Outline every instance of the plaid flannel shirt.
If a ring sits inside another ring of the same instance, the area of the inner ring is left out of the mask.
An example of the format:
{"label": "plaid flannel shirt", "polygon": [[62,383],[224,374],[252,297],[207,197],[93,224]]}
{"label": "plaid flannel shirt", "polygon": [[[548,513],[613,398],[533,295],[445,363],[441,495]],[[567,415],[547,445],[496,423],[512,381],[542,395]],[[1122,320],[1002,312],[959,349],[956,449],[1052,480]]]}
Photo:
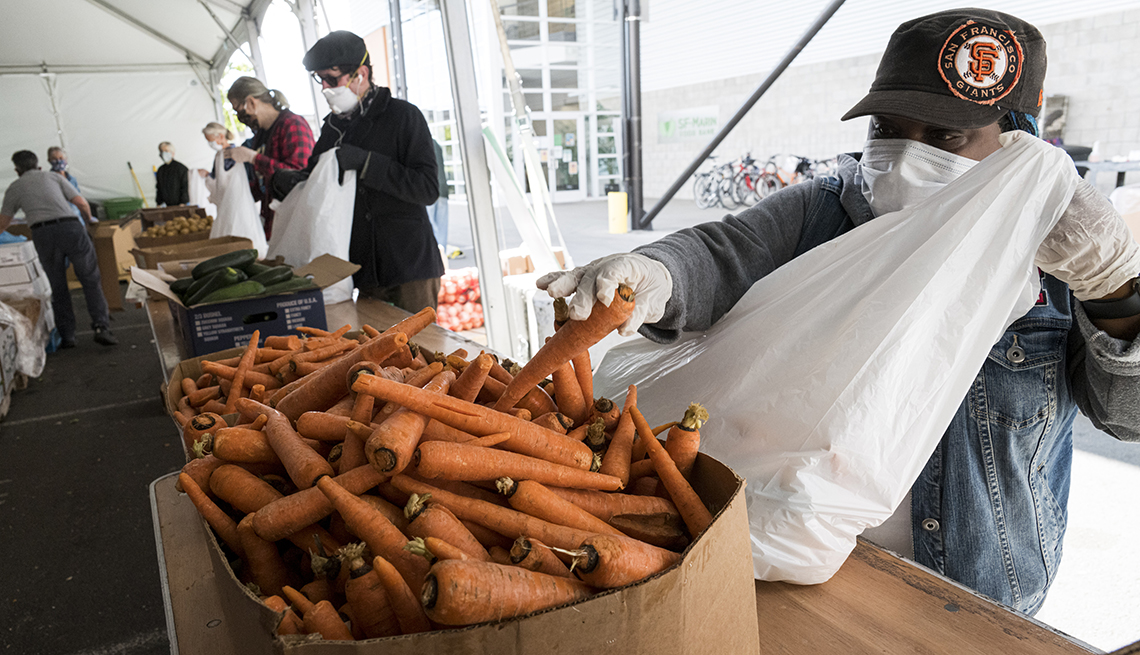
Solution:
{"label": "plaid flannel shirt", "polygon": [[306,167],[315,142],[310,126],[304,118],[286,109],[282,111],[271,130],[268,141],[256,156],[253,163],[258,179],[250,181],[256,199],[262,201],[261,214],[266,220],[266,226],[271,225],[273,211],[269,209],[271,195],[267,191],[269,182],[275,172],[282,169],[301,170]]}

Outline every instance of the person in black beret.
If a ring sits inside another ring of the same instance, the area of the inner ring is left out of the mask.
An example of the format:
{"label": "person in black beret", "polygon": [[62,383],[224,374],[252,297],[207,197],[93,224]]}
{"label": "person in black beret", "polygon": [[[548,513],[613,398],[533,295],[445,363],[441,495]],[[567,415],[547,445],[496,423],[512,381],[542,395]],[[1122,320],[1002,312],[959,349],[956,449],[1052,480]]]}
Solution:
{"label": "person in black beret", "polygon": [[[1073,424],[1079,408],[1100,429],[1123,441],[1140,442],[1140,247],[1106,198],[1084,180],[1074,180],[1075,193],[1034,257],[1041,288],[1035,306],[1012,323],[991,350],[966,397],[959,400],[956,413],[906,497],[886,521],[862,532],[865,537],[1023,613],[1034,614],[1041,606],[1058,571],[1067,519]],[[664,343],[676,341],[683,331],[704,331],[726,314],[756,282],[799,255],[882,216],[917,206],[1003,146],[1002,139],[1037,138],[1046,69],[1046,41],[1034,26],[1009,14],[983,9],[954,9],[916,18],[899,25],[889,40],[868,94],[841,118],[870,117],[868,138],[861,152],[839,155],[837,173],[789,187],[724,220],[679,231],[629,253],[609,256],[572,271],[553,273],[536,281],[554,297],[570,296],[570,319],[585,319],[595,299],[612,298],[617,284],[629,284],[638,299],[634,313],[618,331]],[[757,577],[779,579],[763,565],[765,554],[753,542]],[[1042,220],[1053,220],[1054,210],[1042,197]]]}
{"label": "person in black beret", "polygon": [[278,171],[272,178],[274,193],[280,199],[311,173],[323,153],[335,147],[341,171],[357,171],[357,189],[349,259],[362,267],[354,276],[354,284],[364,295],[387,301],[413,313],[427,306],[436,307],[444,267],[426,210],[439,196],[437,167],[431,135],[425,118],[417,107],[393,96],[388,88],[374,85],[369,53],[363,39],[348,31],[334,31],[317,41],[302,60],[305,67],[320,85],[331,110],[304,171]]}

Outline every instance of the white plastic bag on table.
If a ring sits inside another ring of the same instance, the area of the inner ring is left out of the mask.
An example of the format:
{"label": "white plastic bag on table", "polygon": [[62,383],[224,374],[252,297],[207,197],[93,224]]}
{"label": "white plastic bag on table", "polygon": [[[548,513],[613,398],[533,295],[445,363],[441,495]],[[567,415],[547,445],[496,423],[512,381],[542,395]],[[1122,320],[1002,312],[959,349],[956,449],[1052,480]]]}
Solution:
{"label": "white plastic bag on table", "polygon": [[189,205],[197,206],[203,208],[207,215],[216,218],[217,214],[217,208],[210,200],[212,179],[208,177],[204,178],[198,174],[197,169],[190,169],[188,173],[188,193]]}
{"label": "white plastic bag on table", "polygon": [[620,398],[629,384],[638,384],[638,405],[652,425],[680,418],[688,402],[703,402],[712,416],[702,429],[701,450],[729,465],[747,480],[746,494],[756,578],[807,584],[825,582],[840,568],[864,529],[880,524],[894,512],[940,440],[993,345],[1009,325],[1033,306],[1040,286],[1033,255],[1070,200],[1078,178],[1062,150],[1018,132],[1016,138],[1002,135],[1004,147],[919,206],[878,218],[793,260],[759,281],[709,332],[685,334],[679,342],[663,347],[644,340],[612,349],[595,375],[597,394]]}
{"label": "white plastic bag on table", "polygon": [[[356,191],[356,171],[345,171],[343,185],[339,181],[339,166],[334,149],[322,154],[308,180],[297,185],[277,207],[268,251],[270,257],[282,256],[287,264],[296,267],[304,266],[322,254],[330,254],[348,261]],[[351,277],[324,289],[324,303],[331,304],[351,299],[353,286]]]}
{"label": "white plastic bag on table", "polygon": [[215,159],[215,178],[210,199],[216,206],[217,212],[209,238],[216,238],[228,236],[243,237],[251,240],[260,257],[266,257],[268,247],[259,211],[249,187],[249,181],[244,165],[238,162],[234,163],[229,170],[225,170],[223,152],[218,152]]}
{"label": "white plastic bag on table", "polygon": [[[15,370],[35,379],[41,375],[46,362],[46,347],[50,336],[45,328],[45,321],[41,319],[37,324],[12,306],[0,300],[0,324],[13,326],[15,333]],[[50,311],[50,297],[46,300],[41,299],[40,312]]]}

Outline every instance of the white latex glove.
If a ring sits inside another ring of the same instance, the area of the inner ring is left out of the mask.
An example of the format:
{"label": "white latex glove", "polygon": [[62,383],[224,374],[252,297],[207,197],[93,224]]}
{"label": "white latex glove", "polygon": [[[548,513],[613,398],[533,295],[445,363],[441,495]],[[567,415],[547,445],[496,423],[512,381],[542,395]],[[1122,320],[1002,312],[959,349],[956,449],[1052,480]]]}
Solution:
{"label": "white latex glove", "polygon": [[626,322],[619,326],[618,331],[622,336],[633,336],[642,324],[655,322],[661,319],[672,292],[672,280],[668,269],[660,262],[636,253],[627,253],[606,256],[570,271],[563,271],[547,274],[537,280],[537,287],[546,291],[554,298],[566,297],[575,294],[568,304],[570,320],[584,320],[590,315],[595,300],[609,306],[619,285],[624,283],[634,291],[634,310]]}
{"label": "white latex glove", "polygon": [[1128,227],[1107,198],[1088,183],[1083,181],[1078,184],[1071,202],[1037,252],[1035,262],[1044,271],[1067,283],[1078,300],[1098,299],[1116,290],[1140,273],[1140,247],[1133,238]]}

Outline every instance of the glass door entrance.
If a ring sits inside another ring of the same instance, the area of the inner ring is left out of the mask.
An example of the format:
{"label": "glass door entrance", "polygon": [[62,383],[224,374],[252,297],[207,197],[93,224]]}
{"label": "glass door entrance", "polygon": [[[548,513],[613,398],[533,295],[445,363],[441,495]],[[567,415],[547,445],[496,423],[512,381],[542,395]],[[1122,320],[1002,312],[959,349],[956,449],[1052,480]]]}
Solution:
{"label": "glass door entrance", "polygon": [[555,202],[581,200],[586,198],[585,177],[581,153],[584,149],[584,120],[582,116],[567,118],[553,118],[552,123],[550,152],[548,158],[549,163],[550,187],[552,191],[552,198]]}

